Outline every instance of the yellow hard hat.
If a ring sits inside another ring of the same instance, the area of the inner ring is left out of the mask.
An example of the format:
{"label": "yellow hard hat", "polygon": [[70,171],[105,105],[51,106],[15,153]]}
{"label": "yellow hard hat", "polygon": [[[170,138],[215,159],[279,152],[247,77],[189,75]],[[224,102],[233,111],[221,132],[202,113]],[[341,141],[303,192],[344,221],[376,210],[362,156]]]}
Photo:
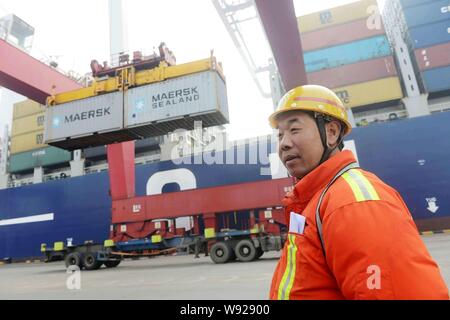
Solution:
{"label": "yellow hard hat", "polygon": [[350,133],[352,128],[345,108],[342,102],[336,94],[331,90],[325,87],[317,85],[304,85],[295,88],[287,92],[281,99],[277,107],[277,109],[269,118],[270,125],[274,128],[277,128],[278,123],[277,118],[279,114],[293,110],[310,111],[326,115],[341,121],[345,124],[344,132],[344,136]]}

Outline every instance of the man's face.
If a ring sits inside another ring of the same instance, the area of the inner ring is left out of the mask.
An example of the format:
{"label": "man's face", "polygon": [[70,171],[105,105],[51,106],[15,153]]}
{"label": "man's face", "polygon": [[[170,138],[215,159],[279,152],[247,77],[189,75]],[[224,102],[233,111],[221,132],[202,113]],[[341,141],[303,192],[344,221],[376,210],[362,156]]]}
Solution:
{"label": "man's face", "polygon": [[281,160],[291,175],[300,179],[306,175],[318,165],[324,151],[319,132],[315,120],[307,114],[301,111],[292,111],[278,115],[278,128],[279,132],[278,137],[279,143],[278,152]]}

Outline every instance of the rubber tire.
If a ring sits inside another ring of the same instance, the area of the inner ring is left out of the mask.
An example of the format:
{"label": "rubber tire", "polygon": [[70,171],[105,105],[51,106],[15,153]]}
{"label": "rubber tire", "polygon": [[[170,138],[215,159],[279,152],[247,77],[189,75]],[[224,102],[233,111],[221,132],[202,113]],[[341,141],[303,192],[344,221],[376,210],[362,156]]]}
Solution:
{"label": "rubber tire", "polygon": [[102,264],[102,262],[97,260],[97,253],[93,252],[87,252],[89,253],[85,253],[82,258],[83,267],[87,270],[96,270],[100,268]]}
{"label": "rubber tire", "polygon": [[243,239],[245,240],[240,240],[237,244],[235,248],[235,253],[238,259],[242,262],[249,262],[255,260],[257,255],[257,250],[251,240]]}
{"label": "rubber tire", "polygon": [[210,256],[213,262],[217,264],[225,263],[230,261],[230,260],[234,258],[234,253],[232,248],[228,243],[224,242],[217,242],[211,247],[210,252]]}
{"label": "rubber tire", "polygon": [[82,267],[82,258],[80,253],[76,252],[72,252],[67,255],[65,259],[65,264],[66,268],[70,268],[68,267],[74,265],[81,269]]}
{"label": "rubber tire", "polygon": [[256,260],[260,258],[264,253],[263,249],[261,247],[257,247],[259,248],[256,248],[257,253],[255,259]]}
{"label": "rubber tire", "polygon": [[106,268],[113,268],[118,266],[121,262],[121,260],[117,260],[115,261],[106,261],[102,264],[104,264]]}

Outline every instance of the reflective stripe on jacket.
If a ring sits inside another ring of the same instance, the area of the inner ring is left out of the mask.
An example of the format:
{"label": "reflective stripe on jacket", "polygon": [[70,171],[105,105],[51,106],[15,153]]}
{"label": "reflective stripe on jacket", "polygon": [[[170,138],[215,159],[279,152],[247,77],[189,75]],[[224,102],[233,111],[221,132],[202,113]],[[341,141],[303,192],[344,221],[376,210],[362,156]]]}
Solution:
{"label": "reflective stripe on jacket", "polygon": [[270,299],[449,299],[448,290],[442,277],[438,266],[428,252],[421,238],[408,209],[398,192],[384,183],[373,174],[358,168],[349,170],[334,182],[325,194],[320,209],[324,246],[323,252],[316,225],[315,212],[320,195],[325,187],[340,170],[356,160],[350,151],[343,151],[326,161],[298,182],[293,190],[283,200],[288,225],[291,212],[300,214],[307,219],[302,233],[298,233],[291,229],[280,259],[273,276],[270,294]]}

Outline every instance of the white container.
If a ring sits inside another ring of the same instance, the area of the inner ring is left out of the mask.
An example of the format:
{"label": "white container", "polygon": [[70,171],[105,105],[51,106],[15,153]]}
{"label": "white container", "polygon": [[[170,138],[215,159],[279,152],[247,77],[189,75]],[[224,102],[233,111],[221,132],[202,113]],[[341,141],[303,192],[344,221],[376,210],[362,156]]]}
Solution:
{"label": "white container", "polygon": [[207,127],[225,124],[229,122],[225,80],[215,71],[207,71],[172,79],[162,82],[134,88],[125,92],[125,128],[144,137],[164,134],[179,129],[193,130],[195,121],[202,121],[202,126]]}
{"label": "white container", "polygon": [[123,92],[119,92],[110,93],[49,107],[46,110],[46,122],[44,139],[47,144],[69,150],[77,149],[130,140],[136,138],[123,130]]}

